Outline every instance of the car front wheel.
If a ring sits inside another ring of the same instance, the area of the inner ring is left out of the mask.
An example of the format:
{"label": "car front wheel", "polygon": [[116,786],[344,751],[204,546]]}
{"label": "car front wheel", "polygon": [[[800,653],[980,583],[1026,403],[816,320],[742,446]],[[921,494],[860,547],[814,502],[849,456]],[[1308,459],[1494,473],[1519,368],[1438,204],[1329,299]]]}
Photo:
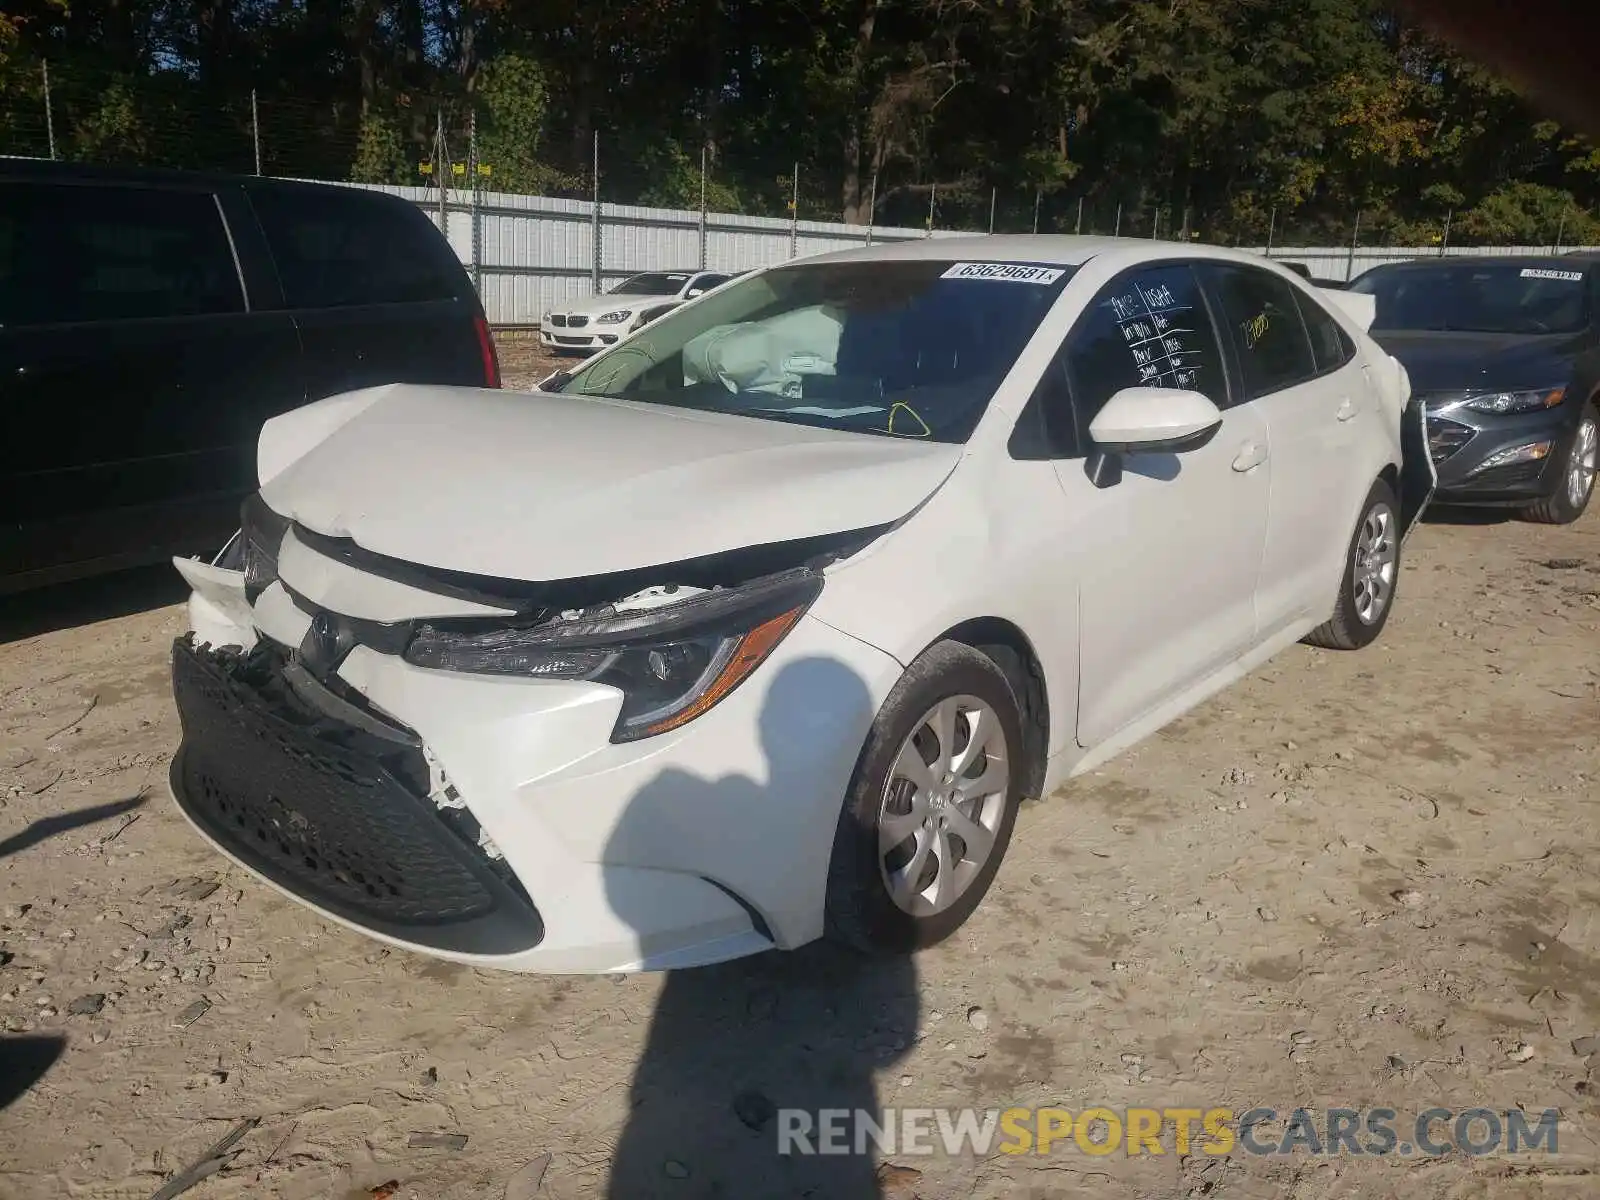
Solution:
{"label": "car front wheel", "polygon": [[1010,839],[1026,773],[1020,709],[1006,675],[989,657],[963,644],[947,641],[934,645],[910,666],[883,706],[868,735],[837,827],[827,890],[828,934],[868,952],[903,953],[940,942],[962,925],[977,908],[995,876]]}
{"label": "car front wheel", "polygon": [[1401,529],[1395,492],[1386,480],[1376,480],[1365,501],[1361,517],[1349,543],[1333,617],[1306,636],[1305,642],[1322,648],[1348,650],[1363,648],[1376,640],[1389,619],[1399,575]]}
{"label": "car front wheel", "polygon": [[1600,410],[1593,404],[1587,406],[1562,461],[1555,490],[1550,496],[1523,511],[1523,516],[1532,521],[1549,524],[1569,524],[1576,521],[1586,509],[1593,495],[1600,456]]}

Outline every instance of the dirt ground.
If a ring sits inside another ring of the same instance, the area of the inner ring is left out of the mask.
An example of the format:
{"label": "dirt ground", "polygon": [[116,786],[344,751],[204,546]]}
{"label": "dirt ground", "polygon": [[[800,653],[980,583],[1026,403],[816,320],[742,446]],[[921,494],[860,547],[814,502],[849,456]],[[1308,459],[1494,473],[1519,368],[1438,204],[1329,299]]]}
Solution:
{"label": "dirt ground", "polygon": [[[1410,541],[1396,616],[1375,648],[1349,655],[1296,647],[1149,742],[1026,811],[994,891],[962,933],[912,961],[871,967],[821,947],[668,977],[540,978],[481,973],[395,952],[323,923],[226,865],[191,832],[163,791],[178,731],[167,680],[169,643],[184,627],[176,576],[160,569],[7,601],[0,608],[0,1020],[11,1034],[66,1038],[40,1082],[0,1111],[0,1197],[147,1198],[246,1119],[256,1120],[191,1199],[614,1197],[1021,1197],[1575,1197],[1600,1195],[1600,1117],[1583,1039],[1600,1033],[1600,510],[1572,529],[1440,515]],[[1421,1157],[1089,1156],[1067,1145],[1048,1155],[777,1159],[762,1101],[808,1106],[1333,1107],[1562,1110],[1558,1152]],[[505,353],[509,380],[538,371],[529,354]]]}

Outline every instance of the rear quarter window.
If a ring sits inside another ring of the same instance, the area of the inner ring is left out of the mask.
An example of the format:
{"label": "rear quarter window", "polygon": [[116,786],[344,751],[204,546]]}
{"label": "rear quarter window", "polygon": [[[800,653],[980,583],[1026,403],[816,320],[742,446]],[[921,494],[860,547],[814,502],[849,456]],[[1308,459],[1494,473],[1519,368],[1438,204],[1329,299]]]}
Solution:
{"label": "rear quarter window", "polygon": [[251,192],[251,201],[269,243],[288,307],[313,309],[460,299],[466,286],[463,271],[452,250],[425,215],[411,205],[361,193],[315,189],[265,188]]}

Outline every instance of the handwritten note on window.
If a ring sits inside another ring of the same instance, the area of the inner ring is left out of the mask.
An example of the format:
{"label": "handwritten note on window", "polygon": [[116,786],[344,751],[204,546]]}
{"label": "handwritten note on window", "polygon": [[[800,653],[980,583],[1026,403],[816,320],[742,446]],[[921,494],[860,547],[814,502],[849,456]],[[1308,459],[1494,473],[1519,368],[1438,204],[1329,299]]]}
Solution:
{"label": "handwritten note on window", "polygon": [[1107,301],[1137,369],[1139,384],[1143,386],[1193,389],[1198,387],[1205,362],[1199,325],[1204,318],[1194,313],[1192,305],[1178,303],[1170,288],[1166,284],[1146,285],[1136,282],[1125,292],[1112,297]]}

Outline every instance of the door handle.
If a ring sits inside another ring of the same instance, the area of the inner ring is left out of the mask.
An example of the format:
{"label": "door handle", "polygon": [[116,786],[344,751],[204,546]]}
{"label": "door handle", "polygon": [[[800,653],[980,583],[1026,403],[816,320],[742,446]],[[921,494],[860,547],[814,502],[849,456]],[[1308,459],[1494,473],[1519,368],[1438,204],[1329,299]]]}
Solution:
{"label": "door handle", "polygon": [[1233,470],[1241,473],[1250,471],[1264,463],[1267,458],[1267,450],[1265,446],[1254,442],[1246,442],[1241,446],[1239,451],[1232,463]]}
{"label": "door handle", "polygon": [[1335,414],[1339,421],[1347,421],[1353,418],[1357,412],[1357,406],[1349,396],[1345,396]]}

